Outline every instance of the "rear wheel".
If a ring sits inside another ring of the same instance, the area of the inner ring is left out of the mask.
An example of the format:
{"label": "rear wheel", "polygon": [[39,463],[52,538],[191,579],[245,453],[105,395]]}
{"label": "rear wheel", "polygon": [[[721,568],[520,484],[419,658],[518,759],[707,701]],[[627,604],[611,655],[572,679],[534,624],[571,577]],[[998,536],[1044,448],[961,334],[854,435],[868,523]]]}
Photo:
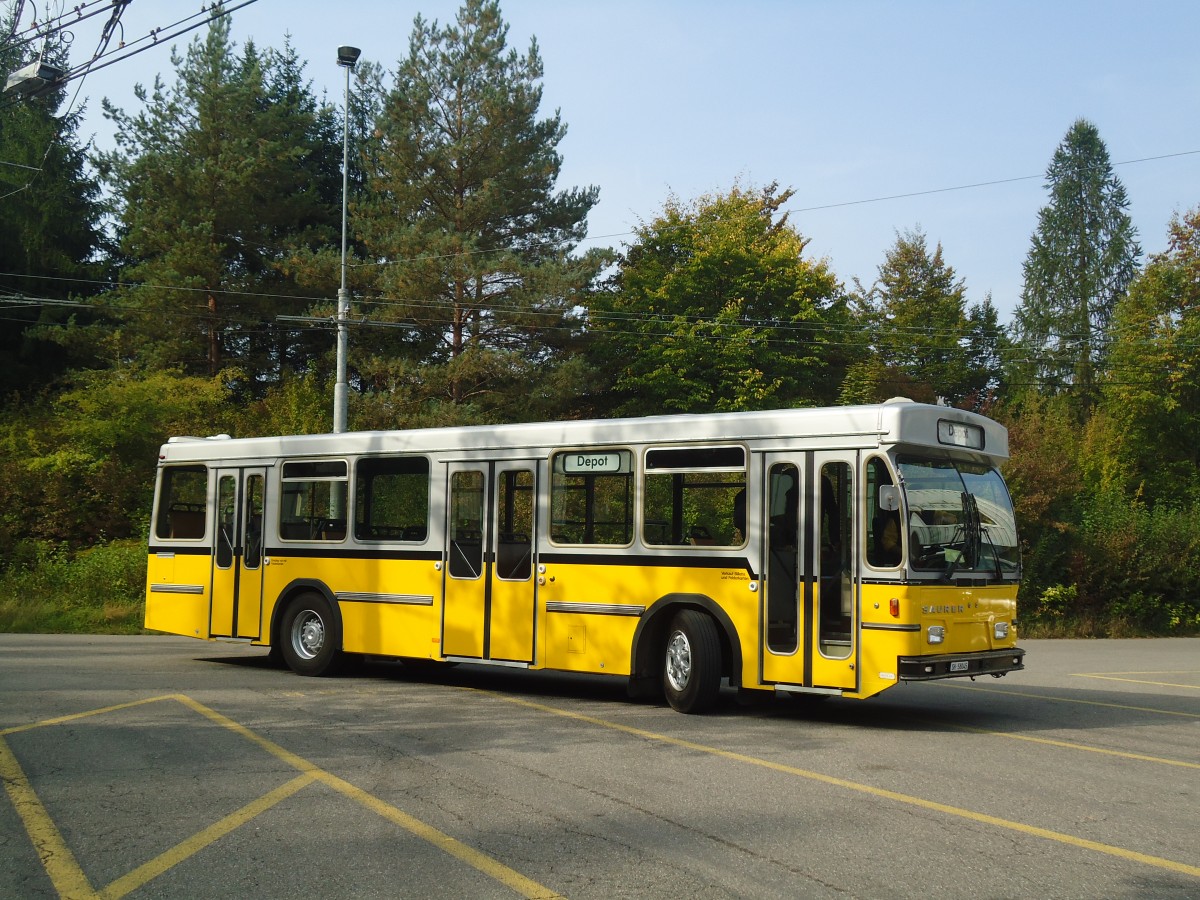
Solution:
{"label": "rear wheel", "polygon": [[309,676],[333,675],[340,669],[345,657],[341,650],[341,630],[340,621],[326,598],[317,592],[307,592],[295,598],[289,605],[280,626],[280,647],[285,663],[297,674]]}
{"label": "rear wheel", "polygon": [[665,647],[663,686],[668,703],[675,710],[686,713],[700,713],[712,707],[718,695],[721,681],[721,646],[716,624],[712,618],[699,610],[685,608],[675,616],[668,631]]}

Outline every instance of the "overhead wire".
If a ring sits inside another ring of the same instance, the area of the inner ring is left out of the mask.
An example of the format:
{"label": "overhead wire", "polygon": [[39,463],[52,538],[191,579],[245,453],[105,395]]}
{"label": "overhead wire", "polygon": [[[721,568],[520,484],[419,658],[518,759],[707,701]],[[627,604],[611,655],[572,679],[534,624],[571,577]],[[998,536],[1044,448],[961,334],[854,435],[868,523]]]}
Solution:
{"label": "overhead wire", "polygon": [[[661,328],[648,336],[676,336],[680,327],[700,326],[742,332],[755,329],[788,335],[852,334],[870,335],[876,332],[870,323],[798,322],[748,318],[719,323],[709,314],[664,314],[630,311],[599,312],[583,307],[557,308],[540,310],[492,300],[485,309],[497,313],[556,320],[570,315],[575,308],[586,309],[586,315],[578,317],[572,325],[543,327],[574,327],[592,322],[606,323],[606,332],[622,334],[647,334],[643,331],[621,331],[608,327],[607,323],[657,325]],[[0,272],[0,278],[32,279],[67,282],[112,290],[148,290],[190,295],[200,294],[260,301],[281,301],[312,304],[335,303],[334,298],[323,295],[295,294],[121,281],[112,279],[96,280],[71,277],[38,276]],[[925,345],[921,349],[928,352],[953,352],[962,348],[959,342],[970,336],[958,330],[939,331],[926,326],[889,326],[881,330],[885,341],[909,337],[946,338],[949,343],[941,345]],[[452,312],[456,307],[453,302],[436,299],[419,301],[380,296],[359,297],[360,303],[383,308],[411,309],[431,314]],[[1108,337],[1050,330],[1049,336],[1065,342],[1080,342],[1087,336],[1103,350],[1106,345],[1122,340],[1119,335]],[[142,311],[141,307],[106,304],[90,307],[97,311],[114,310]],[[355,325],[395,327],[397,323],[381,320],[355,320]],[[1183,349],[1191,349],[1194,345],[1176,345]]]}
{"label": "overhead wire", "polygon": [[[92,72],[132,57],[158,44],[160,34],[165,31],[164,40],[175,38],[252,4],[258,0],[243,0],[235,5],[227,7],[218,2],[210,6],[202,5],[200,11],[185,17],[168,26],[155,28],[129,45],[122,41],[114,51],[106,52],[116,30],[120,27],[121,15],[132,0],[92,0],[71,9],[79,15],[72,23],[63,21],[69,13],[61,13],[52,20],[57,23],[52,27],[33,25],[29,30],[35,36],[17,43],[26,45],[39,37],[45,40],[84,19],[109,11],[110,18],[103,28],[97,48],[88,62],[66,73],[54,82],[54,88],[79,79],[74,92],[65,112],[55,114],[59,123],[66,121],[79,96],[86,76]],[[26,167],[35,173],[25,184],[0,196],[0,201],[30,189],[36,182],[57,139],[57,134],[48,143],[39,167]],[[0,103],[0,113],[26,100],[18,96],[7,103]],[[152,41],[149,45],[134,49],[128,49],[146,41]],[[107,56],[115,57],[103,62],[98,62]],[[206,17],[194,22],[199,17]]]}
{"label": "overhead wire", "polygon": [[[173,310],[171,314],[178,318],[204,323],[219,322],[237,329],[237,335],[243,337],[276,333],[280,326],[264,319],[226,313],[214,315],[206,310]],[[162,309],[127,305],[97,304],[63,301],[40,301],[35,298],[26,298],[19,302],[32,306],[40,303],[87,308],[99,314],[162,316]],[[634,330],[606,327],[605,334],[661,341],[679,337],[679,331],[667,328]],[[795,338],[781,337],[774,333],[782,329],[759,327],[760,333],[752,339],[760,345],[787,347],[795,346]],[[1028,355],[1026,348],[1012,347],[996,352],[1003,364],[1034,364],[1039,360]],[[1171,370],[1165,365],[1107,365],[1109,376],[1125,372],[1157,372],[1167,377]],[[317,328],[333,329],[337,325],[334,319],[309,318],[302,328],[292,327],[288,319],[301,317],[276,317],[276,323],[283,321],[282,330],[295,331]],[[742,339],[747,327],[730,324],[739,334],[722,334],[723,327],[702,337],[707,342],[722,343]],[[837,340],[846,337],[844,328],[841,333],[825,336],[821,346],[855,348],[865,346],[862,340]],[[417,323],[368,321],[351,319],[347,324],[353,327],[365,326],[416,329],[420,327]],[[567,324],[541,326],[541,330],[577,333],[586,323],[577,321]],[[926,347],[924,352],[962,352],[961,344],[950,347]],[[1174,346],[1175,351],[1200,351],[1200,344]],[[1138,383],[1151,384],[1156,382],[1144,381]],[[20,319],[28,324],[33,324],[27,319]],[[1110,377],[1105,383],[1114,383]]]}

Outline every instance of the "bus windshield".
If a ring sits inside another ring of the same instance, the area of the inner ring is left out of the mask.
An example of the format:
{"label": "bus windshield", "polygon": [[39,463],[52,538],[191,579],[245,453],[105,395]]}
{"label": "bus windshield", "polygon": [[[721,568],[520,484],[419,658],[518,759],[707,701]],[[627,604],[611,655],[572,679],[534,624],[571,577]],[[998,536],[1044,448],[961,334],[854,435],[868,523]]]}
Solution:
{"label": "bus windshield", "polygon": [[988,574],[1001,579],[1017,578],[1020,570],[1014,510],[1006,487],[998,471],[990,466],[943,458],[901,457],[898,462],[907,503],[909,550],[912,567],[918,570],[941,571],[947,578],[959,572]]}

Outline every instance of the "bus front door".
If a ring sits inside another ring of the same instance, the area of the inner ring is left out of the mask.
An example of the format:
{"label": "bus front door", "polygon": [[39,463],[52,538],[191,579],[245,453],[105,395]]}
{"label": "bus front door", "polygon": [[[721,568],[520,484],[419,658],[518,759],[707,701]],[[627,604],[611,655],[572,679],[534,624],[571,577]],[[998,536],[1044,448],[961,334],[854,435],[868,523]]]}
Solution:
{"label": "bus front door", "polygon": [[811,595],[811,632],[804,637],[812,658],[812,679],[815,686],[848,689],[858,688],[857,651],[859,579],[855,476],[857,454],[852,452],[813,452],[811,467],[814,476],[806,499],[805,540],[812,566],[806,574],[806,593]]}
{"label": "bus front door", "polygon": [[242,468],[217,470],[217,526],[215,530],[213,553],[212,599],[209,626],[210,636],[258,639],[261,635],[263,580],[263,515],[265,500],[266,468]]}
{"label": "bus front door", "polygon": [[525,663],[533,661],[535,603],[534,572],[536,477],[533,463],[496,462],[488,463],[455,463],[448,466],[446,572],[442,647],[444,656]]}
{"label": "bus front door", "polygon": [[801,583],[805,567],[801,552],[800,501],[802,494],[804,459],[803,454],[767,454],[765,462],[766,478],[762,503],[764,545],[762,606],[760,613],[761,628],[762,678],[766,683],[789,684],[811,684],[811,673],[801,641],[805,603]]}
{"label": "bus front door", "polygon": [[853,467],[854,453],[768,453],[764,460],[765,479],[762,498],[764,547],[763,572],[765,577],[761,611],[762,678],[765,683],[827,689],[853,689],[857,686],[856,634],[858,583],[855,538]]}

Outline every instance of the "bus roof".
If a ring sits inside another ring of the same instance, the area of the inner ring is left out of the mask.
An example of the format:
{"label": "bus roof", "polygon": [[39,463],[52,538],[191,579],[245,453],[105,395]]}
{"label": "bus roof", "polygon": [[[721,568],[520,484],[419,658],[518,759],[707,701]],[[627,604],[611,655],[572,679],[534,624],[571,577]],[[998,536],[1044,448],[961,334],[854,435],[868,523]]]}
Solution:
{"label": "bus roof", "polygon": [[240,460],[306,456],[328,456],[415,452],[483,452],[657,443],[683,444],[714,441],[764,443],[775,449],[799,444],[811,448],[864,448],[899,444],[957,449],[937,437],[946,424],[974,426],[982,448],[965,448],[968,453],[998,462],[1008,458],[1007,430],[1001,425],[981,415],[950,407],[928,405],[898,398],[874,405],[702,414],[676,414],[632,418],[356,432],[330,434],[237,438],[227,436],[170,438],[160,451],[160,461]]}

